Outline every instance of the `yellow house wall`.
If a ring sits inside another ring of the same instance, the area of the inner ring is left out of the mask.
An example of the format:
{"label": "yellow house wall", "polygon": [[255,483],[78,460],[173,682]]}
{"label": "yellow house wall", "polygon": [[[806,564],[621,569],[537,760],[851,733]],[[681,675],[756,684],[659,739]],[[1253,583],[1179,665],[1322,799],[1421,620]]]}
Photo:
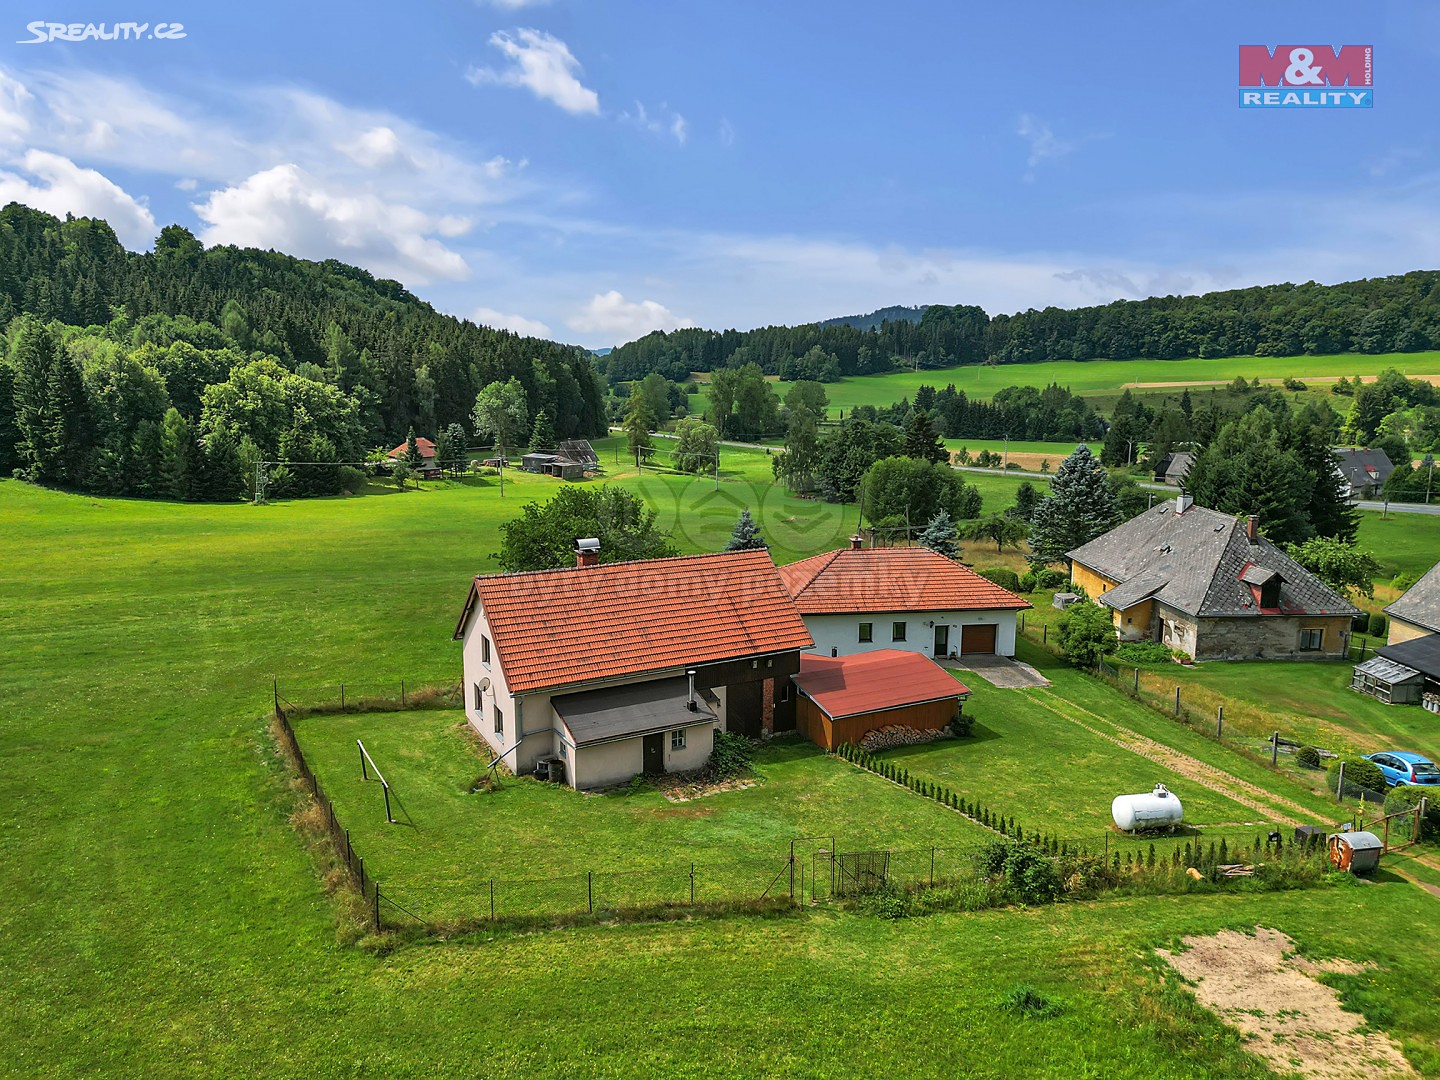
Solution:
{"label": "yellow house wall", "polygon": [[1395,644],[1430,635],[1432,631],[1397,618],[1392,617],[1389,622],[1387,644]]}
{"label": "yellow house wall", "polygon": [[[1092,600],[1099,595],[1117,586],[1119,582],[1110,579],[1076,562],[1072,564],[1071,579],[1074,584],[1081,586]],[[1117,627],[1123,627],[1120,611],[1112,612],[1112,619]],[[1148,623],[1148,612],[1146,617]]]}

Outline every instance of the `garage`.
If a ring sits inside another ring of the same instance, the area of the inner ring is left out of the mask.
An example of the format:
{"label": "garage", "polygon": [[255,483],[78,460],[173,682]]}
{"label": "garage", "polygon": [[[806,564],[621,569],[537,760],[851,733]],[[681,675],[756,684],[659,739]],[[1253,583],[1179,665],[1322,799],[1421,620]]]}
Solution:
{"label": "garage", "polygon": [[798,689],[797,725],[802,734],[819,745],[831,750],[843,743],[859,744],[868,732],[894,725],[924,731],[944,729],[959,712],[970,690],[929,658],[904,650],[879,650],[845,657],[825,657],[802,653],[800,673],[792,677]]}
{"label": "garage", "polygon": [[973,624],[963,626],[961,632],[961,646],[960,651],[962,655],[983,654],[992,654],[996,653],[997,631],[997,624]]}

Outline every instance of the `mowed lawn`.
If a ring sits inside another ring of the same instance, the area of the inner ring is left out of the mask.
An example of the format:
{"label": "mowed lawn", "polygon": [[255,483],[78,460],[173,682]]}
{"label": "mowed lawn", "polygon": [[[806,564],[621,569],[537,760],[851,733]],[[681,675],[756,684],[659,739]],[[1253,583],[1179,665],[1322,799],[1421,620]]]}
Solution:
{"label": "mowed lawn", "polygon": [[[696,873],[696,900],[757,900],[785,866],[794,839],[832,837],[840,851],[941,849],[940,874],[950,866],[969,868],[969,854],[991,835],[959,814],[824,752],[805,740],[789,739],[766,745],[758,754],[752,786],[676,803],[652,788],[591,794],[525,777],[503,777],[499,791],[469,793],[490,758],[476,746],[459,711],[412,712],[309,717],[296,722],[297,735],[309,760],[374,875],[409,909],[430,918],[486,914],[490,879],[496,879],[501,912],[532,915],[585,909],[587,873],[602,906],[688,900],[691,867]],[[381,785],[361,778],[356,740],[360,738],[389,783],[397,826],[385,824]],[[808,875],[813,849],[829,845],[818,842],[799,845]]]}
{"label": "mowed lawn", "polygon": [[[737,1076],[1010,1075],[1120,1077],[1263,1076],[1237,1037],[1158,976],[1149,951],[1179,935],[1260,923],[1289,933],[1310,951],[1378,963],[1365,990],[1421,1071],[1440,1072],[1431,985],[1440,954],[1440,903],[1404,882],[1271,895],[1184,896],[889,922],[823,911],[781,918],[606,926],[484,940],[484,936],[378,953],[337,941],[335,914],[316,866],[288,824],[294,798],[265,731],[272,676],[299,683],[454,682],[460,659],[449,638],[470,575],[494,567],[498,524],[555,483],[516,476],[502,505],[492,485],[255,507],[190,506],[71,496],[0,480],[0,627],[7,644],[0,714],[0,1040],[11,1075],[442,1075],[477,1071],[548,1076]],[[1028,981],[1065,1006],[1052,1021],[1020,1021],[998,1007],[1003,993]]]}

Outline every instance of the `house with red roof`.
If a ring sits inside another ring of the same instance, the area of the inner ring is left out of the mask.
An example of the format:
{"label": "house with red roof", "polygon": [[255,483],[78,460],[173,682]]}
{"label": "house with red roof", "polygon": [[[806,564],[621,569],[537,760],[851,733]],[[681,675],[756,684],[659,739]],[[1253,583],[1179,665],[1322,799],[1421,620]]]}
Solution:
{"label": "house with red roof", "polygon": [[814,642],[766,550],[601,564],[598,540],[577,541],[577,566],[557,570],[485,575],[474,578],[453,637],[463,642],[465,711],[469,723],[499,758],[520,774],[542,769],[576,788],[599,788],[623,783],[640,773],[679,772],[702,767],[710,754],[715,730],[752,735],[795,728],[792,676],[800,670],[800,653]]}
{"label": "house with red roof", "polygon": [[859,744],[870,732],[887,727],[902,727],[922,731],[939,731],[956,719],[970,690],[932,660],[913,651],[882,649],[837,657],[803,654],[800,671],[794,678],[799,694],[797,702],[797,727],[808,739],[829,750],[845,743]]}
{"label": "house with red roof", "polygon": [[[417,437],[416,444],[421,460],[415,469],[424,479],[441,479],[443,470],[437,460],[437,448],[435,443],[429,439]],[[404,460],[408,452],[408,442],[403,442],[387,453],[387,457],[392,461]]]}
{"label": "house with red roof", "polygon": [[1027,600],[987,580],[968,568],[928,548],[863,548],[855,537],[850,548],[814,556],[779,568],[781,577],[816,644],[815,652],[833,657],[878,650],[901,650],[940,658],[970,654],[1015,655],[1016,613],[1031,606]]}

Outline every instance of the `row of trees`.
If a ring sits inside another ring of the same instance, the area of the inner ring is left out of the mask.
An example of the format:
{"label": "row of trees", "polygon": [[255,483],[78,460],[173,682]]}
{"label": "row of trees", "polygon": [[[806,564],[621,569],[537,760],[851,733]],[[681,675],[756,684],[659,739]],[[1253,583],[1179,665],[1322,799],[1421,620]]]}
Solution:
{"label": "row of trees", "polygon": [[[865,328],[844,324],[767,327],[746,332],[691,329],[654,333],[614,350],[605,361],[611,378],[634,379],[655,371],[680,380],[693,370],[709,371],[755,363],[770,375],[813,354],[832,358],[839,376],[890,371],[898,364],[937,367],[968,363],[1187,357],[1324,355],[1347,352],[1408,352],[1440,347],[1440,271],[1418,271],[1403,275],[1328,285],[1313,283],[1272,285],[1193,296],[1166,296],[1074,309],[1047,308],[991,318],[977,306],[928,306],[918,322],[903,317]],[[806,377],[823,378],[812,367]]]}
{"label": "row of trees", "polygon": [[1105,432],[1105,420],[1096,414],[1088,401],[1053,383],[1046,387],[1010,386],[997,391],[990,400],[972,399],[952,383],[938,390],[928,384],[918,387],[913,401],[903,399],[884,411],[864,406],[855,409],[856,414],[868,419],[888,419],[891,423],[905,424],[913,410],[925,411],[944,438],[1058,440],[1082,440],[1100,438]]}

